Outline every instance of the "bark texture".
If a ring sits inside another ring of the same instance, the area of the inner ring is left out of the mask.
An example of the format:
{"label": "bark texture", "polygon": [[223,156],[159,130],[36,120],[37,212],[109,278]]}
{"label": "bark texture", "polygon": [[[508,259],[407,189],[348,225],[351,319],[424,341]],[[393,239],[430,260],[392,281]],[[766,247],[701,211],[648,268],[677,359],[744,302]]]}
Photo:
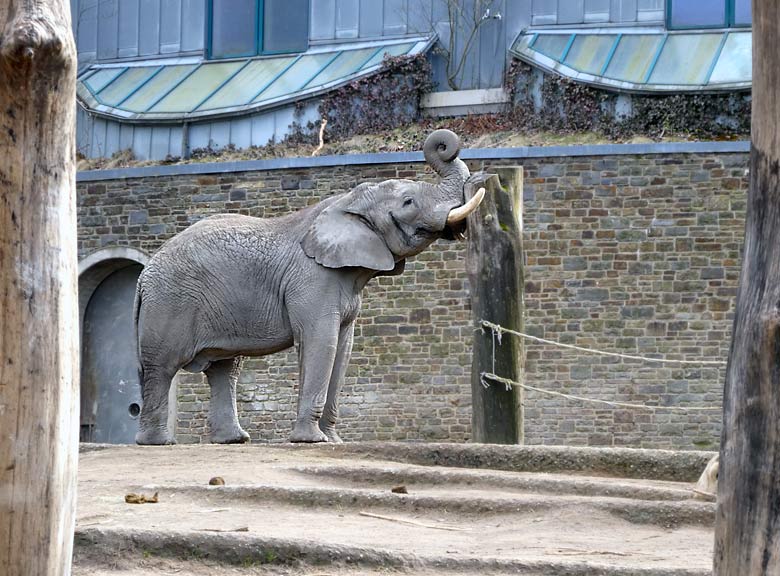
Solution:
{"label": "bark texture", "polygon": [[0,574],[7,576],[69,575],[74,523],[78,429],[78,339],[76,281],[75,160],[75,85],[76,63],[68,0],[5,0],[0,3]]}
{"label": "bark texture", "polygon": [[[479,209],[468,218],[468,244],[466,264],[471,291],[474,326],[479,328],[483,319],[516,331],[523,331],[522,210],[523,172],[521,167],[497,168],[498,175],[475,174],[466,185],[466,197],[470,198],[481,185],[485,187],[486,195]],[[486,388],[482,385],[480,375],[484,372],[492,372],[499,376],[522,382],[523,343],[516,336],[505,335],[499,343],[489,330],[476,330],[474,338],[472,373],[472,428],[474,442],[505,444],[517,444],[523,442],[522,389],[516,387],[506,391],[504,386],[493,382]]]}
{"label": "bark texture", "polygon": [[780,575],[780,151],[778,137],[780,70],[777,59],[777,47],[780,40],[780,9],[776,2],[753,0],[753,102],[751,168],[743,262],[724,395],[724,419],[720,458],[714,566],[716,576],[738,576]]}

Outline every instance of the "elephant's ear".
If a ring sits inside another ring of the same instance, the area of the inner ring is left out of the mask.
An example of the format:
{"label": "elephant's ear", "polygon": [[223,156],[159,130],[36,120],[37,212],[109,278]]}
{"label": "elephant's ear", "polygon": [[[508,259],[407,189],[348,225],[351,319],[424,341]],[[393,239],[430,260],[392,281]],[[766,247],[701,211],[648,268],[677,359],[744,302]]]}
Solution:
{"label": "elephant's ear", "polygon": [[353,267],[360,267],[378,271],[389,271],[394,269],[396,265],[393,255],[383,240],[373,229],[368,221],[357,207],[354,196],[357,189],[336,201],[322,211],[315,219],[301,242],[304,252],[322,265],[330,268]]}
{"label": "elephant's ear", "polygon": [[395,266],[392,270],[388,271],[382,271],[375,275],[377,276],[394,276],[401,275],[405,270],[405,265],[406,259],[402,259],[396,262]]}

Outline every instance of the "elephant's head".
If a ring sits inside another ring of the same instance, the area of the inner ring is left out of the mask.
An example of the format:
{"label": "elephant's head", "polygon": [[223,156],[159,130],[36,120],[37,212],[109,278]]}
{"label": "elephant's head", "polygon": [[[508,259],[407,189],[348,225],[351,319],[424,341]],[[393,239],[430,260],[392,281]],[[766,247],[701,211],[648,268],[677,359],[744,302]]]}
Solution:
{"label": "elephant's head", "polygon": [[423,149],[426,160],[443,180],[437,185],[407,180],[390,180],[379,183],[364,183],[330,203],[316,218],[302,241],[302,246],[306,254],[322,265],[333,268],[360,267],[380,272],[393,270],[398,262],[419,253],[439,237],[452,239],[464,232],[466,217],[480,204],[484,191],[464,204],[464,185],[470,174],[464,162],[458,158],[460,139],[450,130],[435,130],[426,140]]}

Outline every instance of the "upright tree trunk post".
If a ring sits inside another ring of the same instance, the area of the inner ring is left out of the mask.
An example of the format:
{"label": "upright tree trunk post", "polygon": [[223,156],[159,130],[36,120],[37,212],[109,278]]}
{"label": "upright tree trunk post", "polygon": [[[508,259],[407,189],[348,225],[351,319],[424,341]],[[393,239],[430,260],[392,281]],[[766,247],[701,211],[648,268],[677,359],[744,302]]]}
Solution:
{"label": "upright tree trunk post", "polygon": [[479,209],[468,218],[468,245],[466,265],[469,278],[475,331],[472,370],[472,434],[474,442],[504,444],[518,444],[523,442],[523,418],[522,389],[515,387],[510,390],[494,382],[487,388],[482,385],[481,373],[488,372],[516,381],[522,381],[523,342],[512,336],[507,336],[498,341],[489,330],[480,330],[483,319],[516,331],[523,331],[522,206],[523,172],[521,167],[497,168],[497,175],[476,175],[467,183],[466,195],[469,199],[480,186],[485,186],[486,195]]}
{"label": "upright tree trunk post", "polygon": [[76,284],[75,155],[75,90],[76,56],[70,25],[68,0],[4,0],[0,2],[0,573],[4,576],[56,576],[69,574],[73,539],[78,443],[78,338]]}
{"label": "upright tree trunk post", "polygon": [[751,165],[743,262],[725,385],[723,430],[720,456],[714,566],[716,576],[753,576],[780,575],[780,135],[780,100],[780,67],[777,61],[777,47],[780,42],[780,8],[775,1],[753,0],[753,80]]}

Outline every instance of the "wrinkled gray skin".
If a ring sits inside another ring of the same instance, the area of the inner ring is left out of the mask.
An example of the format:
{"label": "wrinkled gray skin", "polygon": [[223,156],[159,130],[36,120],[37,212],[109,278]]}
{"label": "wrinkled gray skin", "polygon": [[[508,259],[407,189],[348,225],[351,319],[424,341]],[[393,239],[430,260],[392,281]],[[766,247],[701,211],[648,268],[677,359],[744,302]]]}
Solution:
{"label": "wrinkled gray skin", "polygon": [[167,425],[169,384],[179,369],[206,373],[211,391],[209,420],[212,443],[242,443],[250,438],[237,422],[236,389],[241,357],[271,354],[298,345],[300,380],[297,419],[288,440],[295,442],[341,442],[335,428],[338,412],[338,395],[351,353],[354,323],[360,307],[362,287],[375,276],[401,274],[406,258],[418,254],[438,238],[462,232],[465,221],[455,231],[445,224],[450,210],[463,204],[464,184],[470,173],[458,156],[459,138],[448,130],[436,130],[424,143],[425,158],[443,180],[437,185],[406,180],[365,183],[348,192],[287,216],[269,219],[225,214],[204,219],[165,243],[148,264],[138,280],[135,309],[143,402],[137,444],[173,444],[174,438]]}

